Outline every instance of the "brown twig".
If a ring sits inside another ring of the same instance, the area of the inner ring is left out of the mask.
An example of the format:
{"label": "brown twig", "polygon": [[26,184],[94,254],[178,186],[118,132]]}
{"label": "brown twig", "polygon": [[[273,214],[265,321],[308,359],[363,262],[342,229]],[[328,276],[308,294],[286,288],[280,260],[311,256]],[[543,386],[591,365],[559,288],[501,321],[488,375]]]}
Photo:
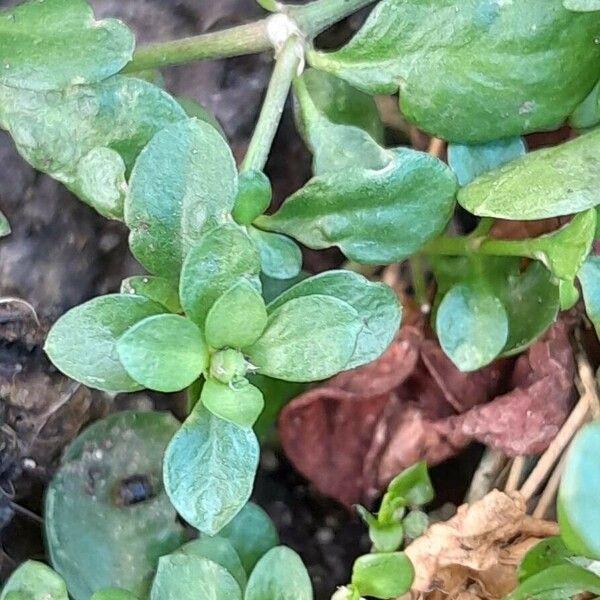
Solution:
{"label": "brown twig", "polygon": [[472,479],[471,485],[465,499],[465,503],[471,503],[481,499],[494,488],[495,481],[509,459],[500,451],[487,448]]}
{"label": "brown twig", "polygon": [[525,457],[519,456],[513,460],[505,487],[505,491],[508,492],[516,491],[520,484],[522,479],[525,466]]}
{"label": "brown twig", "polygon": [[443,155],[445,150],[446,142],[441,139],[436,137],[432,137],[429,144],[428,151],[429,154],[438,158],[441,158]]}
{"label": "brown twig", "polygon": [[547,483],[532,514],[533,517],[541,519],[545,517],[548,511],[553,504],[558,491],[565,460],[564,461],[564,456],[554,470]]}

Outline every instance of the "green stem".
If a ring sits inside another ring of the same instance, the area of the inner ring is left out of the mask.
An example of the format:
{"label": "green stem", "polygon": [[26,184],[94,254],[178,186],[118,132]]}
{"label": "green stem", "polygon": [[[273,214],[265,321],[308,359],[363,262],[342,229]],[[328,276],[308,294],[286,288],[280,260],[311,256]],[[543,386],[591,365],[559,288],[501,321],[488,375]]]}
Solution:
{"label": "green stem", "polygon": [[475,228],[469,235],[470,238],[479,238],[487,236],[490,231],[495,223],[495,219],[491,217],[482,217],[479,222]]}
{"label": "green stem", "polygon": [[[136,51],[131,62],[121,72],[130,73],[192,62],[197,60],[225,58],[262,52],[272,48],[272,42],[269,37],[267,27],[270,17],[258,21],[215,32],[149,45]],[[365,6],[370,4],[375,0],[316,0],[312,3],[302,6],[287,7],[287,12],[295,19],[300,29],[307,38],[311,39],[332,25]]]}
{"label": "green stem", "polygon": [[498,240],[488,239],[482,240],[479,238],[439,236],[441,237],[431,241],[424,249],[422,253],[432,255],[444,255],[455,256],[477,254],[496,256],[511,256],[535,258],[535,240]]}
{"label": "green stem", "polygon": [[425,269],[426,269],[423,256],[419,254],[414,254],[409,260],[411,271],[414,294],[416,300],[419,305],[425,305],[428,301],[428,293]]}
{"label": "green stem", "polygon": [[297,73],[302,57],[303,52],[302,41],[296,36],[291,36],[283,47],[275,65],[258,121],[241,168],[242,171],[255,170],[263,170],[268,158],[273,141],[281,119],[287,97],[293,80]]}

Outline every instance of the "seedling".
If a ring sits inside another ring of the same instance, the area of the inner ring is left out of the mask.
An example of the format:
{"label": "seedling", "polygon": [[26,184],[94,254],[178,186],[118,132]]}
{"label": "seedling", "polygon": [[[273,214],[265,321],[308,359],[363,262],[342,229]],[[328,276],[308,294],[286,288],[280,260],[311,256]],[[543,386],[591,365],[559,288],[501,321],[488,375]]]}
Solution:
{"label": "seedling", "polygon": [[[155,471],[142,487],[160,507],[161,546],[134,559],[149,577],[157,567],[150,598],[186,598],[177,586],[192,572],[203,574],[194,585],[212,585],[235,598],[242,574],[204,556],[175,551],[183,535],[166,498],[191,526],[213,537],[236,521],[250,496],[260,451],[253,427],[267,401],[254,376],[289,382],[314,382],[375,360],[396,336],[402,312],[393,290],[346,269],[302,279],[300,243],[315,249],[338,247],[357,269],[412,259],[415,288],[423,291],[422,257],[427,257],[437,284],[432,323],[448,356],[462,371],[476,370],[498,358],[522,351],[548,329],[560,312],[578,301],[578,277],[590,319],[600,328],[598,262],[589,256],[597,231],[600,132],[595,129],[556,147],[527,153],[523,134],[558,127],[567,117],[590,128],[600,122],[598,99],[600,8],[593,0],[540,0],[468,3],[413,0],[381,0],[349,43],[335,52],[321,52],[312,45],[318,33],[368,4],[371,0],[318,0],[298,7],[267,0],[259,3],[273,14],[255,23],[181,41],[163,42],[134,51],[134,36],[124,24],[112,19],[96,22],[85,0],[30,1],[0,12],[0,125],[11,134],[18,150],[31,165],[57,179],[104,216],[125,222],[131,251],[149,275],[125,279],[120,293],[99,297],[69,311],[53,327],[45,344],[49,357],[62,372],[88,386],[114,394],[147,388],[167,393],[188,389],[190,414],[180,428],[171,418],[161,417],[159,455],[165,450],[162,479]],[[174,64],[262,51],[273,48],[277,60],[258,122],[240,169],[212,115],[137,77],[136,73]],[[264,169],[284,105],[293,86],[298,126],[312,152],[314,176],[273,214],[265,214],[272,194]],[[63,469],[49,491],[49,526],[64,534],[49,537],[52,560],[77,600],[116,585],[138,596],[148,591],[138,579],[133,583],[111,572],[101,576],[94,553],[76,551],[79,560],[95,560],[83,577],[65,558],[79,510],[61,510]],[[434,156],[405,147],[386,148],[373,95],[399,92],[403,116],[419,128],[448,142],[449,166]],[[311,597],[304,570],[287,550],[271,549],[249,574],[245,598],[264,598],[263,586],[273,589],[283,560],[293,593],[274,591],[269,598]],[[493,219],[542,219],[576,214],[562,229],[533,239],[504,240],[491,237]],[[402,528],[417,530],[419,516],[400,522],[397,492],[389,491],[376,522],[390,539],[372,531],[375,546],[385,550],[400,544]],[[395,594],[386,583],[381,554],[357,562],[353,582],[369,595]],[[481,220],[475,231],[465,236],[445,234],[457,202]],[[124,544],[116,539],[104,564],[119,566]],[[105,591],[95,598],[127,598],[127,592]],[[280,281],[280,292],[270,296],[267,279]],[[8,586],[14,598],[38,593]],[[385,560],[406,562],[404,557],[392,551]],[[0,236],[10,231],[0,214]]]}

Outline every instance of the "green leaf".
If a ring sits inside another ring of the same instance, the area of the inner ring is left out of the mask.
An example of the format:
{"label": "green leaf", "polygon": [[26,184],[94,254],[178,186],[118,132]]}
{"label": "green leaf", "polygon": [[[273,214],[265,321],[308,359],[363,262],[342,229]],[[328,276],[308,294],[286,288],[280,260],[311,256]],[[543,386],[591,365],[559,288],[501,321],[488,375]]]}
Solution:
{"label": "green leaf", "polygon": [[371,93],[390,94],[400,90],[400,107],[406,118],[428,132],[453,142],[476,144],[530,132],[556,129],[588,93],[597,80],[600,49],[594,44],[600,19],[596,13],[582,14],[567,11],[560,0],[532,0],[501,5],[495,0],[484,0],[466,4],[460,0],[384,0],[375,7],[363,27],[345,47],[333,53],[309,52],[308,59],[314,67],[338,75],[357,87]]}
{"label": "green leaf", "polygon": [[160,89],[147,82],[128,77],[115,76],[96,85],[72,87],[61,91],[41,93],[13,89],[0,86],[0,124],[11,133],[19,152],[33,167],[55,178],[106,217],[122,219],[125,190],[125,178],[140,152],[156,132],[169,124],[186,118],[184,112],[174,99]]}
{"label": "green leaf", "polygon": [[117,340],[131,327],[147,317],[164,313],[164,307],[142,296],[115,294],[93,299],[70,310],[57,321],[51,329],[45,344],[45,351],[57,368],[70,377],[90,387],[112,392],[134,391],[143,388],[126,371],[120,361],[117,349]]}
{"label": "green leaf", "polygon": [[577,564],[586,567],[591,561],[581,557],[576,556],[573,551],[568,549],[560,536],[554,536],[541,540],[527,552],[521,561],[518,571],[518,578],[521,583],[533,576],[541,572],[550,567],[566,564]]}
{"label": "green leaf", "polygon": [[96,592],[92,595],[91,600],[138,600],[136,596],[125,590],[114,588],[108,588]]}
{"label": "green leaf", "polygon": [[220,418],[243,427],[252,427],[264,408],[264,399],[260,390],[246,380],[238,383],[225,384],[210,378],[204,384],[200,398],[203,405],[212,413]]}
{"label": "green leaf", "polygon": [[135,40],[132,32],[122,23],[115,19],[96,21],[91,8],[85,0],[44,0],[43,2],[31,1],[0,12],[0,84],[16,88],[45,91],[61,89],[74,85],[99,82],[120,71],[132,58]]}
{"label": "green leaf", "polygon": [[179,427],[172,414],[155,412],[120,412],[112,414],[88,427],[66,450],[60,466],[47,491],[45,510],[45,531],[48,550],[53,566],[66,580],[70,593],[75,600],[88,600],[95,591],[114,586],[124,589],[141,598],[145,598],[159,557],[176,549],[185,541],[186,534],[163,488],[161,466],[166,446]]}
{"label": "green leaf", "polygon": [[201,331],[192,321],[178,315],[163,314],[149,317],[139,322],[124,333],[117,342],[117,349],[120,360],[126,371],[133,379],[147,388],[163,392],[173,392],[181,390],[189,386],[208,368],[209,360],[208,350]]}
{"label": "green leaf", "polygon": [[448,164],[456,175],[460,185],[465,186],[479,176],[512,160],[527,153],[524,140],[519,137],[513,137],[476,145],[448,144]]}
{"label": "green leaf", "polygon": [[5,583],[0,594],[0,600],[11,600],[11,596],[16,595],[15,600],[68,600],[67,588],[63,579],[49,567],[43,563],[37,561],[29,560],[21,565],[8,579]]}
{"label": "green leaf", "polygon": [[600,128],[558,146],[537,150],[517,159],[483,175],[459,191],[458,202],[467,210],[479,216],[490,216],[505,219],[534,220],[567,215],[584,211],[598,204],[597,190],[600,185]]}
{"label": "green leaf", "polygon": [[359,591],[361,595],[384,599],[393,598],[408,593],[414,577],[414,569],[408,557],[403,552],[394,552],[392,553],[382,553],[363,555],[355,561],[352,573],[352,583]]}
{"label": "green leaf", "polygon": [[301,270],[303,258],[301,250],[293,240],[283,235],[262,231],[254,227],[249,227],[248,231],[258,248],[260,253],[261,265],[261,271],[269,277],[277,279],[290,279],[298,276]]}
{"label": "green leaf", "polygon": [[382,500],[379,516],[380,521],[390,522],[393,516],[393,512],[399,507],[403,507],[408,506],[415,507],[424,505],[432,501],[434,497],[434,490],[428,473],[427,462],[421,461],[399,473],[389,484],[386,492]]}
{"label": "green leaf", "polygon": [[219,122],[213,114],[204,106],[195,99],[180,96],[175,99],[184,110],[188,117],[195,118],[208,124],[215,128],[226,141],[226,136]]}
{"label": "green leaf", "polygon": [[250,576],[243,600],[313,600],[313,591],[308,573],[301,559],[296,552],[285,546],[278,546],[268,551],[258,562]]}
{"label": "green leaf", "polygon": [[252,364],[256,366],[261,374],[288,381],[314,381],[327,378],[347,368],[362,327],[359,313],[348,303],[331,296],[315,294],[291,299],[270,313],[265,331],[256,343],[244,350]]}
{"label": "green leaf", "polygon": [[578,129],[585,129],[593,127],[600,122],[600,82],[598,82],[586,98],[575,109],[569,118],[569,123],[571,127]]}
{"label": "green leaf", "polygon": [[592,322],[596,330],[597,335],[600,337],[600,257],[595,256],[588,257],[580,271],[578,277],[581,284],[587,315]]}
{"label": "green leaf", "polygon": [[170,280],[160,277],[141,275],[129,277],[122,281],[120,292],[123,294],[131,294],[143,296],[165,307],[169,312],[178,313],[182,311],[177,286]]}
{"label": "green leaf", "polygon": [[263,297],[267,303],[271,302],[282,293],[297,283],[309,277],[309,273],[305,271],[301,271],[296,277],[283,280],[270,277],[261,272],[260,278],[262,286],[262,293]]}
{"label": "green leaf", "polygon": [[209,311],[216,300],[230,288],[242,279],[247,280],[260,291],[260,281],[258,276],[260,271],[260,259],[257,248],[244,230],[234,224],[227,224],[216,228],[205,234],[198,240],[198,244],[190,251],[183,265],[180,283],[180,297],[184,310],[189,317],[202,327]]}
{"label": "green leaf", "polygon": [[383,140],[383,129],[375,102],[371,97],[353,88],[342,80],[323,72],[310,69],[294,82],[294,86],[297,102],[297,119],[300,130],[313,154],[313,171],[316,176],[357,166],[367,169],[379,170],[389,164],[393,156],[376,142]]}
{"label": "green leaf", "polygon": [[164,464],[164,479],[165,487],[174,506],[185,520],[200,531],[209,535],[215,535],[236,516],[250,496],[258,463],[259,448],[256,436],[250,428],[240,427],[212,415],[202,404],[198,403],[168,446]]}
{"label": "green leaf", "polygon": [[356,167],[313,178],[301,189],[290,197],[274,215],[259,217],[256,222],[257,227],[290,235],[311,248],[318,249],[338,246],[347,257],[360,263],[385,264],[399,261],[416,252],[445,228],[453,212],[456,180],[449,168],[437,159],[427,154],[408,149],[391,150],[393,157],[389,165],[379,171]]}
{"label": "green leaf", "polygon": [[374,551],[379,552],[394,552],[400,547],[404,538],[404,529],[402,523],[398,522],[394,523],[382,523],[361,505],[357,505],[356,508],[363,521],[368,525],[369,531],[369,537],[374,547]]}
{"label": "green leaf", "polygon": [[0,211],[0,238],[9,235],[11,232],[11,228],[8,220],[4,214]]}
{"label": "green leaf", "polygon": [[346,368],[353,368],[375,360],[387,349],[393,340],[400,325],[402,310],[394,291],[385,284],[371,282],[361,275],[348,271],[339,270],[326,272],[303,280],[282,293],[268,305],[268,312],[271,313],[291,299],[318,294],[333,296],[350,304],[359,314],[362,325],[355,347]]}
{"label": "green leaf", "polygon": [[600,0],[563,0],[563,6],[569,10],[585,12],[590,11],[600,11]]}
{"label": "green leaf", "polygon": [[507,313],[499,298],[485,289],[480,289],[469,285],[459,284],[452,288],[444,297],[438,309],[435,327],[443,350],[456,366],[463,372],[474,371],[492,362],[502,351],[508,339],[509,325]]}
{"label": "green leaf", "polygon": [[223,599],[242,600],[241,590],[235,579],[223,566],[206,558],[189,554],[176,553],[161,557],[158,562],[158,566],[150,594],[150,600],[219,600]]}
{"label": "green leaf", "polygon": [[506,597],[506,600],[529,600],[533,597],[537,600],[565,600],[584,592],[590,592],[595,595],[600,594],[600,578],[593,573],[581,567],[573,565],[557,565],[549,568],[529,578],[516,589],[513,593]]}
{"label": "green leaf", "polygon": [[581,555],[600,560],[600,524],[597,499],[600,492],[600,474],[597,467],[597,457],[600,450],[600,420],[584,426],[577,434],[568,451],[558,496],[558,513],[561,535],[568,548]]}
{"label": "green leaf", "polygon": [[227,539],[217,536],[213,537],[203,536],[186,544],[177,550],[177,553],[182,553],[188,555],[203,557],[220,565],[228,571],[234,578],[237,582],[241,590],[245,588],[247,580],[246,574],[239,557],[233,545]]}
{"label": "green leaf", "polygon": [[230,348],[226,348],[216,352],[211,356],[210,367],[210,376],[225,384],[236,384],[241,382],[245,376],[248,370],[248,363],[245,357],[241,351]]}
{"label": "green leaf", "polygon": [[229,540],[237,551],[246,573],[251,573],[259,559],[268,551],[279,543],[278,533],[273,523],[264,510],[252,502],[248,502],[233,519],[220,532],[219,536]]}
{"label": "green leaf", "polygon": [[403,519],[403,524],[407,537],[411,539],[416,539],[425,533],[430,523],[428,515],[424,512],[419,510],[413,510]]}
{"label": "green leaf", "polygon": [[263,299],[260,293],[252,283],[246,279],[240,279],[214,302],[207,315],[205,325],[205,333],[208,344],[215,348],[233,347],[238,348],[247,346],[255,342],[260,336],[266,326],[267,318],[267,310]]}
{"label": "green leaf", "polygon": [[231,151],[219,133],[211,126],[196,119],[190,119],[169,126],[156,134],[140,155],[133,170],[125,205],[125,220],[130,229],[130,246],[135,257],[152,273],[173,279],[177,278],[185,257],[206,231],[227,221],[237,190],[237,172]]}
{"label": "green leaf", "polygon": [[248,225],[252,223],[254,219],[265,212],[271,203],[272,197],[272,190],[270,181],[262,171],[251,170],[240,173],[239,180],[238,191],[232,213],[234,220],[241,225]]}

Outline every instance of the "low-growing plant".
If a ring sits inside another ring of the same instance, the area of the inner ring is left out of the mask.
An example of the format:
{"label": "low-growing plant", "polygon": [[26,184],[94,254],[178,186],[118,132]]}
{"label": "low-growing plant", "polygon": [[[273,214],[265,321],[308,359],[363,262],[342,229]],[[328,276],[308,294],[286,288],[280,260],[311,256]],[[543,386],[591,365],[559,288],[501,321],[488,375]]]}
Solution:
{"label": "low-growing plant", "polygon": [[[207,542],[243,520],[259,460],[259,443],[253,427],[264,408],[265,377],[286,382],[314,382],[371,362],[386,350],[398,330],[402,311],[394,291],[353,271],[410,259],[416,295],[423,292],[423,259],[427,259],[438,287],[431,320],[444,350],[458,368],[468,372],[525,349],[579,298],[579,281],[590,320],[600,329],[600,259],[589,255],[598,232],[600,120],[597,82],[600,77],[600,6],[590,0],[529,0],[468,2],[427,0],[381,0],[353,38],[338,51],[322,52],[312,45],[317,34],[368,4],[371,0],[317,0],[301,7],[265,0],[259,3],[273,14],[257,22],[196,37],[156,44],[134,51],[134,34],[119,20],[95,21],[86,0],[35,0],[0,12],[0,125],[10,133],[20,154],[35,168],[49,174],[106,217],[123,221],[129,230],[129,249],[149,274],[125,279],[120,292],[93,299],[63,315],[48,334],[46,353],[62,372],[86,385],[113,394],[148,389],[163,392],[188,391],[190,414],[180,427],[171,417],[125,414],[91,428],[69,450],[47,497],[47,536],[51,559],[75,600],[122,598],[149,594],[152,599],[198,597],[198,585],[219,597],[257,599],[311,598],[310,584],[300,560],[287,548],[264,548],[248,557],[232,542]],[[222,131],[206,110],[175,98],[137,74],[174,64],[257,52],[273,48],[277,59],[256,128],[239,171]],[[407,560],[397,551],[404,533],[417,532],[424,522],[420,512],[403,515],[404,508],[428,501],[427,484],[407,488],[405,473],[389,488],[377,517],[361,509],[377,552],[356,563],[350,593],[384,597],[386,560]],[[286,98],[293,87],[298,128],[313,154],[313,177],[270,215],[271,185],[264,171]],[[448,142],[448,162],[408,147],[387,148],[373,95],[399,93],[402,115],[415,126]],[[63,581],[46,567],[27,562],[6,585],[2,598],[39,598],[39,588],[20,587],[20,577],[46,585],[56,599],[66,597]],[[534,220],[575,215],[561,229],[528,239],[498,239],[490,234],[495,219]],[[124,427],[134,432],[126,437],[127,453],[113,458],[125,471],[104,472],[82,441],[100,434],[118,445],[114,432]],[[312,249],[340,248],[350,268],[304,278],[298,241]],[[567,118],[582,135],[555,147],[528,152],[522,135],[556,128]],[[145,519],[130,519],[115,508],[114,487],[118,482],[127,498],[152,490],[152,502],[139,504]],[[468,235],[445,234],[457,203],[480,220]],[[198,544],[181,548],[183,532],[172,508],[202,535]],[[82,472],[93,490],[87,504],[81,500]],[[275,280],[282,282],[274,298],[266,288]],[[0,214],[0,236],[11,230]],[[89,538],[79,535],[87,522]]]}

